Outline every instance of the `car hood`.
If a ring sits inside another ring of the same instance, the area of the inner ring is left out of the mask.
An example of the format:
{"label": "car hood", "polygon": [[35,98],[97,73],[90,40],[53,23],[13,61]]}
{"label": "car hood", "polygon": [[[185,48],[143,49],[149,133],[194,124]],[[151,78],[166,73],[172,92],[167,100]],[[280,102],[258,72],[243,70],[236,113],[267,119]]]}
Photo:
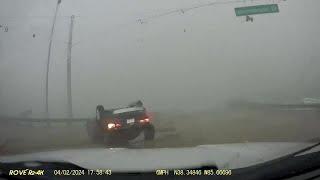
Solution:
{"label": "car hood", "polygon": [[262,143],[240,143],[228,144],[206,145],[202,145],[194,147],[184,148],[166,148],[144,149],[110,148],[73,149],[34,153],[17,155],[5,156],[0,157],[0,162],[42,161],[51,162],[68,162],[87,169],[110,169],[116,172],[128,172],[133,171],[137,172],[152,171],[156,169],[168,169],[187,168],[207,166],[217,166],[218,168],[231,169],[241,168],[261,163],[289,154],[313,144],[309,143],[269,142],[264,142]]}

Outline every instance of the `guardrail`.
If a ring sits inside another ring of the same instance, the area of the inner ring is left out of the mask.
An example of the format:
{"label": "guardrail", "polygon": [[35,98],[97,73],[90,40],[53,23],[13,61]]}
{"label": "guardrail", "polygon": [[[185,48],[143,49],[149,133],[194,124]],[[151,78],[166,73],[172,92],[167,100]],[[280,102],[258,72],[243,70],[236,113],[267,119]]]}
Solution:
{"label": "guardrail", "polygon": [[91,119],[95,119],[93,118],[71,118],[73,119],[67,118],[52,118],[48,119],[38,118],[32,118],[18,117],[14,117],[0,116],[0,120],[15,121],[20,121],[37,122],[49,121],[56,122],[63,122],[68,121],[73,122],[86,121]]}
{"label": "guardrail", "polygon": [[51,119],[33,118],[12,117],[2,117],[4,116],[0,117],[0,123],[12,124],[16,125],[29,126],[40,126],[45,125],[50,126],[54,124],[65,124],[70,125],[75,123],[86,124],[84,123],[92,119],[88,118],[76,118],[70,119],[66,118],[56,119],[58,118]]}
{"label": "guardrail", "polygon": [[[4,123],[13,125],[17,126],[34,127],[40,127],[45,126],[49,127],[63,126],[68,126],[76,124],[83,126],[85,126],[86,122],[90,120],[92,120],[95,118],[76,118],[70,119],[66,118],[56,119],[58,118],[52,119],[48,119],[32,118],[12,117],[1,117],[0,115],[0,123]],[[172,132],[177,130],[173,127],[160,127],[162,128],[157,128],[157,131],[162,132]]]}

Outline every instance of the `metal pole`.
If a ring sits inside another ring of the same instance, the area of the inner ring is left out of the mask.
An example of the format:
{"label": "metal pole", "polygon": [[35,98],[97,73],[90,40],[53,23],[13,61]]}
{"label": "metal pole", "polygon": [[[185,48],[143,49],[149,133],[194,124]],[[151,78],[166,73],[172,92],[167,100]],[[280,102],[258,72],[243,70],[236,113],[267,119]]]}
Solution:
{"label": "metal pole", "polygon": [[68,112],[68,118],[72,118],[73,117],[72,108],[72,97],[71,80],[71,59],[72,41],[72,37],[74,21],[74,15],[71,16],[71,21],[69,33],[68,49],[67,60],[67,92],[68,108],[67,106]]}
{"label": "metal pole", "polygon": [[57,14],[59,6],[59,5],[61,2],[61,0],[58,0],[57,3],[54,16],[53,23],[51,29],[50,37],[49,41],[48,52],[46,68],[46,77],[45,84],[46,82],[45,89],[45,115],[47,119],[49,116],[48,98],[48,85],[49,75],[50,59],[51,53],[52,41],[54,30],[56,19]]}

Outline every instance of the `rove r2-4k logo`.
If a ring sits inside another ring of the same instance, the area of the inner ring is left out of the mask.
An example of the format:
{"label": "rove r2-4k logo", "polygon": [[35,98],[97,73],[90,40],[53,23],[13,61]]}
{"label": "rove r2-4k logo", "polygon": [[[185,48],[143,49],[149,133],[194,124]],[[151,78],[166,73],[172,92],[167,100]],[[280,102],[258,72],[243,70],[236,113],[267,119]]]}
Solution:
{"label": "rove r2-4k logo", "polygon": [[9,176],[43,176],[44,174],[44,170],[40,170],[24,169],[17,169],[13,170],[9,170]]}

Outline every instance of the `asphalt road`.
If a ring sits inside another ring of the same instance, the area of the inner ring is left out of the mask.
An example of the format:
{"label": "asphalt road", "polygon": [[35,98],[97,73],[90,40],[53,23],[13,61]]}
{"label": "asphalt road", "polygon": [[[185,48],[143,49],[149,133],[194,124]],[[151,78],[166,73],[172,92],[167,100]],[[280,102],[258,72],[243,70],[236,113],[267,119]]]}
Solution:
{"label": "asphalt road", "polygon": [[[233,109],[217,112],[179,113],[158,113],[154,120],[156,129],[168,128],[172,130],[166,133],[157,131],[157,135],[152,148],[171,147],[183,147],[194,146],[204,144],[216,144],[225,143],[273,141],[319,141],[320,133],[319,129],[320,125],[320,112],[312,110],[304,111],[291,111],[271,110],[267,111],[249,110],[244,109],[238,110]],[[106,147],[102,144],[95,144],[90,141],[87,135],[85,127],[81,124],[75,124],[68,126],[61,124],[50,127],[44,126],[33,127],[4,124],[0,122],[0,155],[11,154],[18,154],[23,153],[62,149],[97,147]]]}

